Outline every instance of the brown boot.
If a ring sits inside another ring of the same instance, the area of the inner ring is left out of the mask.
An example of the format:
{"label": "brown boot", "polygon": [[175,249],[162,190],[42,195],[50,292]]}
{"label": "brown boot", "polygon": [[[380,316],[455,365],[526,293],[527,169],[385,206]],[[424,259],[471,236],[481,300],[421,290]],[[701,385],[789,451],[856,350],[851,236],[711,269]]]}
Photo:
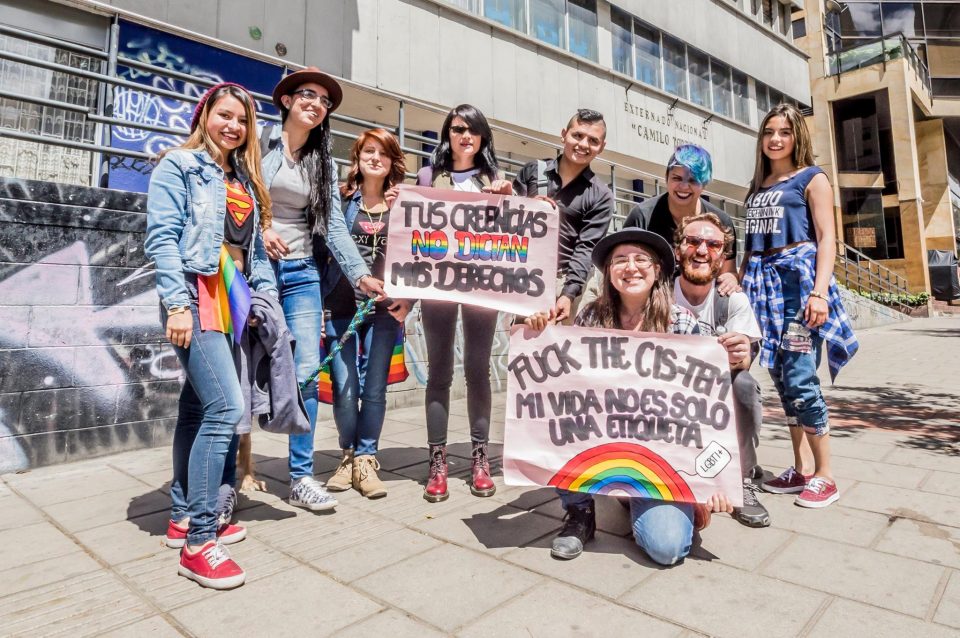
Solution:
{"label": "brown boot", "polygon": [[326,482],[326,489],[330,491],[337,492],[348,490],[353,486],[354,466],[354,450],[345,450],[342,450],[343,456],[335,472]]}
{"label": "brown boot", "polygon": [[446,445],[430,445],[430,462],[428,479],[423,496],[428,502],[438,502],[446,500],[449,495],[447,488],[447,481],[448,469],[446,457]]}
{"label": "brown boot", "polygon": [[386,487],[377,475],[376,471],[380,469],[379,463],[373,455],[360,455],[355,457],[353,465],[352,475],[353,485],[363,496],[372,499],[386,496],[387,492]]}

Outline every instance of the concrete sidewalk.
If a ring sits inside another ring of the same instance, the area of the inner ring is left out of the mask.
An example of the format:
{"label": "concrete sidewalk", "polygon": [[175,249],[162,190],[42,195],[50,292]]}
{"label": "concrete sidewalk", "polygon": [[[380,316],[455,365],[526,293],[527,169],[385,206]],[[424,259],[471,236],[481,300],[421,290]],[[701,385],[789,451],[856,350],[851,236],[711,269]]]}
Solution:
{"label": "concrete sidewalk", "polygon": [[[420,497],[427,466],[422,406],[390,411],[384,431],[380,458],[390,493],[384,500],[366,501],[355,492],[344,493],[335,515],[316,515],[287,505],[286,437],[257,433],[253,450],[270,492],[242,495],[237,519],[251,530],[246,541],[229,548],[249,576],[243,588],[218,594],[176,575],[177,553],[161,546],[169,507],[170,448],[139,451],[2,477],[0,488],[0,635],[235,636],[299,635],[308,636],[609,636],[956,636],[960,630],[960,403],[957,395],[960,318],[922,320],[861,332],[862,350],[827,393],[833,411],[835,468],[842,500],[818,512],[795,507],[790,496],[762,495],[774,524],[763,531],[745,528],[727,516],[716,516],[689,559],[669,570],[655,566],[633,545],[625,512],[609,499],[597,499],[601,532],[580,558],[566,563],[549,558],[549,545],[563,515],[553,490],[505,487],[498,476],[498,494],[486,500],[471,496],[466,482],[470,454],[464,401],[453,404],[450,499],[431,505]],[[775,474],[793,462],[783,420],[767,383],[768,412],[759,459]],[[332,421],[318,430],[316,472],[323,478],[334,468],[339,453]],[[503,396],[494,405],[494,441],[502,441]]]}

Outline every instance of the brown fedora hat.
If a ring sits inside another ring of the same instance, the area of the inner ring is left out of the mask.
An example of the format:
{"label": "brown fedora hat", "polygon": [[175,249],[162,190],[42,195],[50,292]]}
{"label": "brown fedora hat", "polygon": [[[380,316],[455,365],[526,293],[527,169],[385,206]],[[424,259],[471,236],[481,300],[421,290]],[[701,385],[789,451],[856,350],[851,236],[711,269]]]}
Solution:
{"label": "brown fedora hat", "polygon": [[273,101],[279,110],[283,108],[280,100],[281,96],[289,94],[301,85],[310,82],[317,83],[327,89],[329,97],[333,104],[331,111],[335,111],[342,102],[343,94],[342,89],[338,82],[331,76],[323,72],[319,68],[311,66],[285,76],[275,87],[272,94]]}

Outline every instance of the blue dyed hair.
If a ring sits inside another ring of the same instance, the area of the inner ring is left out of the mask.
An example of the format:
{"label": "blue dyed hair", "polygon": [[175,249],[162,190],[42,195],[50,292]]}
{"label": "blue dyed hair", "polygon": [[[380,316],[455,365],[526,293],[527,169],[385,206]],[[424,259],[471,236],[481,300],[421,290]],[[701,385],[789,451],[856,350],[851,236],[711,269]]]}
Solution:
{"label": "blue dyed hair", "polygon": [[706,186],[712,179],[712,163],[710,153],[700,146],[692,144],[686,144],[677,147],[669,160],[667,167],[667,174],[673,167],[682,167],[687,169],[694,180],[701,185]]}

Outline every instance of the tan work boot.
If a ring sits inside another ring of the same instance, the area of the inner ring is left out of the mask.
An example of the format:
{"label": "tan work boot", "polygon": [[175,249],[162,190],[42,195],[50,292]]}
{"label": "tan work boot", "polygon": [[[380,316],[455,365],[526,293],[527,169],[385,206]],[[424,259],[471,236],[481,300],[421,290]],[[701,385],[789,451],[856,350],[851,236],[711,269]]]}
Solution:
{"label": "tan work boot", "polygon": [[380,467],[379,463],[373,455],[361,455],[354,458],[353,471],[353,485],[364,497],[371,498],[379,498],[387,495],[386,487],[378,477],[376,472]]}
{"label": "tan work boot", "polygon": [[347,490],[351,488],[353,484],[353,478],[356,472],[354,464],[354,450],[342,450],[343,455],[339,465],[333,475],[327,480],[326,485],[327,490],[338,492]]}

